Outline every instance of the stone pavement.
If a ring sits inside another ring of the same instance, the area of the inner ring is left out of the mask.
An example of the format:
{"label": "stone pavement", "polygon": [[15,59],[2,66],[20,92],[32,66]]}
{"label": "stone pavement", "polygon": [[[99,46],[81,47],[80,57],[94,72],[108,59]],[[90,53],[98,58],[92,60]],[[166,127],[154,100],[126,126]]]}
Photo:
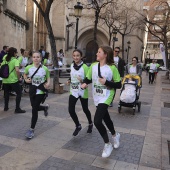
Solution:
{"label": "stone pavement", "polygon": [[[101,158],[101,155],[104,144],[98,132],[94,127],[93,134],[87,134],[87,120],[82,110],[80,102],[77,103],[76,110],[83,127],[83,129],[78,137],[73,138],[72,135],[74,129],[74,125],[68,114],[68,99],[69,93],[67,92],[63,94],[50,94],[46,102],[50,104],[49,116],[46,118],[41,111],[35,131],[35,137],[31,140],[26,140],[24,136],[26,131],[30,127],[31,110],[28,95],[24,94],[22,98],[21,105],[23,109],[27,110],[26,114],[17,115],[13,113],[15,108],[15,97],[10,97],[10,108],[8,112],[3,112],[3,99],[2,92],[0,92],[0,170],[100,170],[104,169],[109,170],[170,170],[168,145],[167,141],[170,140],[170,107],[170,85],[168,81],[163,78],[164,72],[160,72],[157,78],[156,84],[150,85],[148,83],[148,77],[143,72],[143,87],[141,91],[140,100],[142,103],[140,114],[136,111],[136,115],[132,115],[132,109],[123,107],[119,115],[117,107],[119,100],[120,91],[117,91],[113,108],[109,108],[109,112],[117,130],[121,134],[120,147],[116,150],[114,149],[110,157],[106,159]],[[95,107],[91,96],[90,94],[89,103],[89,109],[94,117]],[[61,79],[60,82],[65,82],[67,79]]]}

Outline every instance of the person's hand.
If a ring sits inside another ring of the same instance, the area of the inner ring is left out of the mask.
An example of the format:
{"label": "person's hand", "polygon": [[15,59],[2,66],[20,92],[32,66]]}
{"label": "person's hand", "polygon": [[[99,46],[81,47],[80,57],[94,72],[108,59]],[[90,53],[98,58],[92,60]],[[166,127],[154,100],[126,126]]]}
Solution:
{"label": "person's hand", "polygon": [[77,76],[77,78],[80,82],[81,84],[82,82],[82,80],[80,76]]}
{"label": "person's hand", "polygon": [[45,89],[49,89],[50,85],[50,83],[45,83],[44,85]]}
{"label": "person's hand", "polygon": [[99,78],[99,82],[103,85],[105,84],[106,80],[105,78]]}
{"label": "person's hand", "polygon": [[69,79],[66,83],[66,85],[70,85],[71,81]]}
{"label": "person's hand", "polygon": [[81,84],[81,89],[85,89],[89,86],[85,83]]}
{"label": "person's hand", "polygon": [[27,83],[31,83],[31,78],[26,78],[25,81]]}

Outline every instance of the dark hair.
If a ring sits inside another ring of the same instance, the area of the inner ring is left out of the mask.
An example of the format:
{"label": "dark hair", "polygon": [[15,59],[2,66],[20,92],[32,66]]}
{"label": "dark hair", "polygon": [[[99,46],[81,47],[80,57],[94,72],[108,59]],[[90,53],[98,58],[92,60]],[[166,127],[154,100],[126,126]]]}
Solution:
{"label": "dark hair", "polygon": [[45,54],[44,58],[47,59],[48,59],[49,55],[49,52],[45,52]]}
{"label": "dark hair", "polygon": [[6,48],[10,46],[3,46],[3,50],[4,50],[8,49]]}
{"label": "dark hair", "polygon": [[59,51],[60,53],[63,52],[63,49],[60,49]]}
{"label": "dark hair", "polygon": [[110,65],[114,65],[113,56],[113,49],[109,46],[102,46],[98,47],[101,48],[103,50],[104,54],[107,54],[106,60],[106,64]]}
{"label": "dark hair", "polygon": [[80,49],[76,49],[72,52],[74,53],[75,52],[79,52],[81,57],[83,56],[81,55],[83,55],[81,50]]}
{"label": "dark hair", "polygon": [[29,51],[29,55],[31,58],[32,55],[32,51]]}
{"label": "dark hair", "polygon": [[10,47],[6,58],[6,61],[10,61],[12,57],[15,57],[14,53],[17,53],[17,49],[13,47]]}
{"label": "dark hair", "polygon": [[120,51],[120,47],[116,47],[113,49],[119,49]]}
{"label": "dark hair", "polygon": [[138,64],[138,57],[134,56],[132,59],[132,61],[134,57],[135,58]]}
{"label": "dark hair", "polygon": [[24,53],[25,51],[26,50],[21,48],[20,51],[23,56]]}

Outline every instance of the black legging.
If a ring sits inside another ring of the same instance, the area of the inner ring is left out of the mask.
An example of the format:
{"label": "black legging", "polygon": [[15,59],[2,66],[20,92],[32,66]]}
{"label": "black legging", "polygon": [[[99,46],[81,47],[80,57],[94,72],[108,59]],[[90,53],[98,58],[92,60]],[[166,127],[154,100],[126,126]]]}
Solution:
{"label": "black legging", "polygon": [[150,73],[149,71],[149,82],[153,83],[155,75],[155,73]]}
{"label": "black legging", "polygon": [[94,123],[99,132],[103,139],[106,144],[107,142],[108,144],[109,140],[106,128],[105,127],[102,122],[104,120],[105,123],[107,127],[110,131],[112,135],[115,135],[116,132],[115,131],[113,123],[108,112],[108,105],[101,103],[103,104],[98,104],[96,112],[94,118]]}
{"label": "black legging", "polygon": [[40,104],[44,98],[44,94],[38,94],[33,97],[30,96],[30,98],[32,109],[32,115],[31,124],[31,128],[34,129],[38,119],[38,111],[41,111],[45,109],[45,106],[41,106]]}
{"label": "black legging", "polygon": [[21,94],[22,92],[21,91],[21,87],[18,82],[14,83],[8,84],[3,84],[4,94],[5,104],[5,108],[8,108],[9,98],[9,93],[11,90],[15,92],[16,92],[17,96],[16,97],[16,110],[20,109]]}
{"label": "black legging", "polygon": [[[70,115],[74,122],[76,126],[76,127],[80,125],[77,115],[75,111],[75,106],[78,99],[79,98],[77,98],[72,95],[70,95],[69,98],[69,106],[68,110],[70,114]],[[89,123],[90,124],[92,123],[91,114],[88,108],[88,99],[85,99],[80,97],[81,104],[84,112],[85,113]]]}

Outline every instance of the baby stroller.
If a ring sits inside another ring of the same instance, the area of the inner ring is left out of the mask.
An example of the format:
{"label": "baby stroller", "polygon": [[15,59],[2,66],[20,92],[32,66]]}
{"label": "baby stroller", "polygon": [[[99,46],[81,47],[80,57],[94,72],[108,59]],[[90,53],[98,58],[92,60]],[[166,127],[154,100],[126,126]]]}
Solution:
{"label": "baby stroller", "polygon": [[138,106],[138,112],[140,112],[141,106],[141,102],[139,100],[141,84],[141,78],[139,76],[135,75],[126,75],[123,80],[122,83],[123,84],[120,95],[120,100],[118,106],[118,111],[120,114],[122,106],[127,107],[133,108],[133,115],[135,115],[136,106]]}

